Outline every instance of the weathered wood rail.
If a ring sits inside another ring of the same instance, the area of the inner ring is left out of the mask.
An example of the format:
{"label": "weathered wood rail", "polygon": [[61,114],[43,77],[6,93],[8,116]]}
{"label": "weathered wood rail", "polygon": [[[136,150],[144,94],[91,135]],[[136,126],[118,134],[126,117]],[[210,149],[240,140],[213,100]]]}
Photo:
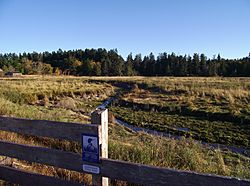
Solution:
{"label": "weathered wood rail", "polygon": [[[30,135],[60,139],[81,142],[81,134],[85,133],[93,135],[98,135],[102,139],[100,143],[102,152],[100,153],[102,157],[100,163],[89,163],[83,162],[81,155],[76,153],[53,149],[43,147],[31,146],[4,141],[0,141],[0,155],[42,164],[79,172],[84,173],[82,166],[83,164],[87,164],[100,167],[100,174],[96,175],[93,175],[93,185],[108,185],[108,178],[127,181],[131,183],[135,183],[145,185],[164,185],[189,186],[193,185],[212,186],[222,185],[233,186],[250,186],[250,180],[242,180],[235,178],[226,177],[204,174],[199,174],[194,172],[182,171],[138,164],[114,160],[107,158],[107,133],[105,136],[105,131],[107,131],[107,121],[103,121],[103,117],[95,118],[97,117],[92,118],[92,124],[67,123],[63,122],[45,121],[3,117],[0,117],[0,130]],[[70,185],[83,185],[81,184],[72,182],[17,169],[3,165],[0,165],[0,179],[13,183],[24,185],[36,185],[40,186],[49,185],[47,186],[61,185],[65,186]],[[105,129],[103,125],[106,125]]]}

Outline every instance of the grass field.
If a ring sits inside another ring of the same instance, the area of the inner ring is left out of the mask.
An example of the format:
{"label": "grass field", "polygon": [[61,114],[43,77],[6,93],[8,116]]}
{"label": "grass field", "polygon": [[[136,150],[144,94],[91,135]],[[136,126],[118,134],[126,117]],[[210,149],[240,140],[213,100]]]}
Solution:
{"label": "grass field", "polygon": [[[138,78],[131,81],[135,86],[121,97],[120,103],[111,109],[119,118],[131,124],[160,131],[164,131],[179,135],[190,136],[196,139],[208,142],[248,147],[250,144],[250,78]],[[179,128],[185,128],[185,131],[176,130]]]}
{"label": "grass field", "polygon": [[[115,104],[109,108],[115,116],[131,124],[161,131],[167,131],[172,133],[210,142],[220,143],[248,147],[250,139],[249,122],[250,109],[249,105],[250,97],[250,78],[176,78],[164,77],[154,78],[132,77],[43,77],[26,77],[22,79],[0,79],[0,115],[17,117],[86,123],[90,123],[90,112],[103,101],[119,92],[121,92]],[[250,179],[250,158],[241,155],[208,148],[190,138],[185,138],[178,140],[153,136],[143,133],[136,133],[122,126],[115,124],[109,124],[109,157],[115,159],[178,169],[246,178]],[[22,143],[56,148],[81,153],[80,144],[74,144],[70,142],[25,136],[1,131],[0,136],[1,140],[5,140]],[[58,177],[65,179],[70,179],[89,182],[89,176],[37,164],[14,160],[21,164],[20,168]],[[178,131],[179,127],[188,128],[188,131]],[[127,185],[122,182],[113,182],[114,185]]]}

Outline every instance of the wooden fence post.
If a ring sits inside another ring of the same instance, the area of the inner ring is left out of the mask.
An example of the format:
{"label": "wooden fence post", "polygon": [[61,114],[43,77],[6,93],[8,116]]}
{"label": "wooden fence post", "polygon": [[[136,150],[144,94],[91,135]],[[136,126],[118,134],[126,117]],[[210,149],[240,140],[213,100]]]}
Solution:
{"label": "wooden fence post", "polygon": [[[91,115],[91,124],[96,124],[101,125],[98,135],[99,137],[100,155],[100,157],[104,158],[108,158],[108,109],[97,109],[99,110],[95,110]],[[92,175],[92,179],[93,185],[98,186],[108,186],[109,184],[109,179],[107,178],[102,177],[99,175]]]}

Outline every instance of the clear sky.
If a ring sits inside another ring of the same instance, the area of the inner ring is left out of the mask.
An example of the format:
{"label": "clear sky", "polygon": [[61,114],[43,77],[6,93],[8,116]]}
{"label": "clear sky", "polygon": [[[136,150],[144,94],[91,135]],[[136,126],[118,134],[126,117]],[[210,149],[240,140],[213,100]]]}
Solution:
{"label": "clear sky", "polygon": [[203,53],[211,58],[215,54],[220,53],[222,57],[229,58],[239,58],[247,56],[250,51],[250,0],[0,0],[0,53],[15,52],[51,51],[60,49],[67,50],[71,49],[100,48],[112,49],[117,48],[119,53],[125,58],[129,53],[147,55],[152,51],[156,55],[162,52],[181,54]]}

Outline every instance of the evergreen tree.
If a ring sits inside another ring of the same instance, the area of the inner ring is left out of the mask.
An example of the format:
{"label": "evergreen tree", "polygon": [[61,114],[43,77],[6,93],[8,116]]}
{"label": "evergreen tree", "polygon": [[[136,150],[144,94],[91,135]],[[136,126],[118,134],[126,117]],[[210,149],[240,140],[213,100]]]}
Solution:
{"label": "evergreen tree", "polygon": [[187,76],[188,72],[188,65],[186,56],[180,58],[180,63],[179,68],[180,70],[179,75],[182,76]]}
{"label": "evergreen tree", "polygon": [[110,73],[109,69],[110,71],[111,61],[107,58],[105,58],[101,60],[101,67],[102,75],[104,76],[108,76]]}
{"label": "evergreen tree", "polygon": [[82,75],[85,75],[90,76],[92,71],[91,62],[88,58],[87,60],[83,62],[82,67]]}
{"label": "evergreen tree", "polygon": [[0,68],[5,71],[18,71],[27,74],[50,74],[53,69],[55,74],[62,74],[60,73],[75,75],[102,75],[109,76],[132,75],[157,76],[214,76],[218,75],[223,76],[250,76],[250,59],[247,57],[240,59],[230,60],[232,59],[224,59],[219,55],[211,59],[207,59],[203,53],[199,56],[196,52],[193,57],[187,56],[176,55],[173,53],[169,55],[166,53],[159,54],[156,59],[152,52],[149,56],[145,56],[142,61],[142,56],[138,53],[133,60],[131,53],[127,58],[125,62],[116,49],[108,51],[105,49],[100,48],[98,49],[73,50],[65,51],[61,49],[57,51],[38,53],[37,52],[17,54],[13,53],[0,54]]}
{"label": "evergreen tree", "polygon": [[132,53],[130,53],[127,58],[127,60],[125,64],[125,70],[124,75],[129,76],[130,76],[134,75],[133,64],[133,62]]}
{"label": "evergreen tree", "polygon": [[192,64],[191,67],[192,71],[192,75],[196,76],[199,75],[200,75],[200,65],[199,56],[196,52],[193,56]]}
{"label": "evergreen tree", "polygon": [[142,60],[141,54],[137,54],[134,59],[133,62],[134,71],[136,71],[133,73],[138,74],[143,74],[142,67],[141,68]]}
{"label": "evergreen tree", "polygon": [[206,62],[206,58],[204,54],[201,54],[200,57],[200,74],[199,75],[203,76],[207,76],[208,75]]}

